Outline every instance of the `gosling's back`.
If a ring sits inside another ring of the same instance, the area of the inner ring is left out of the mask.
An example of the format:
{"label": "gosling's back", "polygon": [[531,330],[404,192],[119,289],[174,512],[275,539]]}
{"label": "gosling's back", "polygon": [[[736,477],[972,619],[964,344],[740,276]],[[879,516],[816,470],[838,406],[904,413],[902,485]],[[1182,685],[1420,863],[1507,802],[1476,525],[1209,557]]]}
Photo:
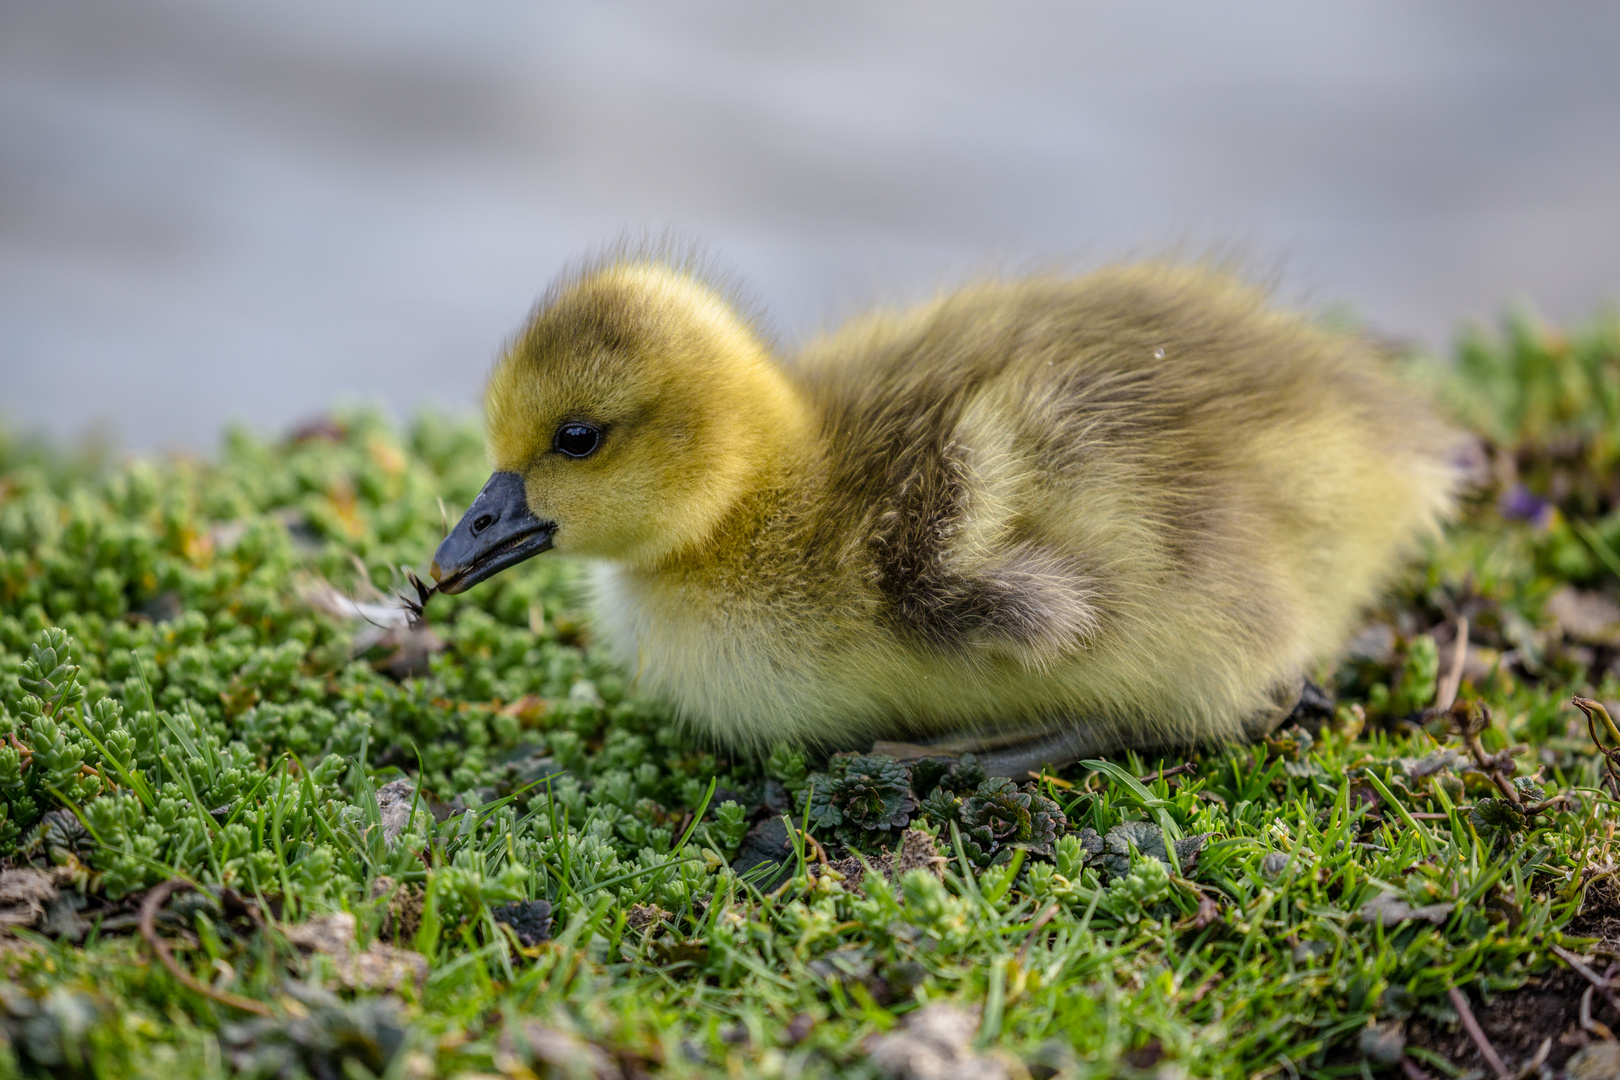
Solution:
{"label": "gosling's back", "polygon": [[871,315],[811,344],[785,363],[816,422],[799,474],[777,481],[721,543],[664,574],[607,570],[602,577],[605,624],[647,683],[681,703],[690,719],[727,740],[762,743],[784,736],[847,744],[857,735],[914,738],[964,731],[1079,731],[1084,746],[1231,738],[1285,701],[1314,662],[1332,655],[1398,565],[1401,552],[1445,515],[1455,482],[1454,437],[1388,375],[1376,347],[1269,308],[1261,293],[1203,271],[1150,266],[970,287],[909,313]]}

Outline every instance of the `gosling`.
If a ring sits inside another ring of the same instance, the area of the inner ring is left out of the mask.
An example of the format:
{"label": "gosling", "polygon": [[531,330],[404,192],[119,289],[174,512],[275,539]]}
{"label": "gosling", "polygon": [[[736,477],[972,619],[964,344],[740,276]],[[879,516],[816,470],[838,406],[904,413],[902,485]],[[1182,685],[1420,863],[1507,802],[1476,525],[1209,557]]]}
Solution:
{"label": "gosling", "polygon": [[873,312],[781,358],[727,296],[686,269],[632,256],[597,265],[554,288],[492,371],[484,400],[493,476],[434,556],[436,588],[453,594],[548,549],[590,561],[596,632],[644,689],[672,704],[685,723],[725,745],[756,752],[778,744],[858,749],[877,739],[896,754],[977,752],[992,773],[1016,776],[1111,751],[1230,742],[1267,732],[1291,711],[1307,673],[1336,652],[1414,543],[1444,520],[1458,482],[1457,438],[1391,376],[1376,346],[1273,308],[1259,291],[1212,270],[1153,264],[974,285],[905,312]]}

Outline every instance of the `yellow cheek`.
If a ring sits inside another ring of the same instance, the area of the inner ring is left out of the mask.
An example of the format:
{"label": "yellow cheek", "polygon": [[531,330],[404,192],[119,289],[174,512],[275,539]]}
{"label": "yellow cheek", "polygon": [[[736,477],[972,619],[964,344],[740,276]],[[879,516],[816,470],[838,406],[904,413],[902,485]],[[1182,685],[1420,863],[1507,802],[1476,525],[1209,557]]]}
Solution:
{"label": "yellow cheek", "polygon": [[686,540],[692,523],[686,520],[704,500],[694,498],[705,487],[701,479],[687,475],[666,449],[658,454],[640,453],[615,455],[599,462],[564,462],[551,458],[529,473],[528,499],[535,514],[557,522],[556,550],[574,555],[636,561],[656,554]]}
{"label": "yellow cheek", "polygon": [[526,495],[530,509],[540,518],[556,523],[555,550],[585,556],[610,554],[615,535],[621,530],[624,496],[620,485],[614,483],[612,475],[553,455],[545,455],[527,472]]}

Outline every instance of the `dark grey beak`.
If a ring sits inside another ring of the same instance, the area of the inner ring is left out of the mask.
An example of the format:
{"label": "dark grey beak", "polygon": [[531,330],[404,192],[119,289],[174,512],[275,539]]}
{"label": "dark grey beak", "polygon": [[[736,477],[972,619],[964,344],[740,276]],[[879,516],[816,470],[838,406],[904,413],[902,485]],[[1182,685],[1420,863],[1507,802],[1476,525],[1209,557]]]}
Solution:
{"label": "dark grey beak", "polygon": [[541,521],[528,509],[522,476],[513,472],[494,472],[453,531],[440,543],[430,571],[441,593],[457,594],[507,568],[551,548],[555,524]]}

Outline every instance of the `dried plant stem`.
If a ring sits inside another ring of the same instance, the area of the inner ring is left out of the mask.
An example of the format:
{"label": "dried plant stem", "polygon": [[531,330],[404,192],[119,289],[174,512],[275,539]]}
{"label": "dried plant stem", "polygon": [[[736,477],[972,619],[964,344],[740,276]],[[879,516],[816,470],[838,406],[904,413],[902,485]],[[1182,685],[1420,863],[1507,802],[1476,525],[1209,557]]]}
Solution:
{"label": "dried plant stem", "polygon": [[1148,783],[1187,773],[1195,773],[1198,767],[1198,762],[1187,762],[1168,769],[1161,769],[1152,774],[1136,778],[1142,783]]}
{"label": "dried plant stem", "polygon": [[1590,716],[1591,712],[1596,712],[1602,719],[1611,738],[1620,744],[1620,728],[1610,716],[1605,706],[1597,700],[1576,697],[1571,699],[1575,704]]}
{"label": "dried plant stem", "polygon": [[171,975],[184,986],[198,994],[242,1011],[265,1017],[274,1016],[272,1010],[263,1002],[220,990],[201,982],[179,966],[165,942],[156,934],[155,921],[158,912],[174,892],[197,888],[194,883],[181,879],[169,879],[151,889],[143,901],[139,913],[138,928],[142,937]]}
{"label": "dried plant stem", "polygon": [[357,573],[357,580],[363,584],[368,598],[377,599],[381,595],[376,588],[372,580],[369,568],[364,561],[356,553],[349,551],[348,556]]}
{"label": "dried plant stem", "polygon": [[1042,911],[1033,922],[1027,935],[1016,956],[1016,963],[1022,966],[1033,943],[1040,930],[1058,913],[1059,905],[1054,901]]}
{"label": "dried plant stem", "polygon": [[1548,1037],[1543,1039],[1536,1052],[1531,1059],[1523,1064],[1516,1075],[1515,1080],[1526,1080],[1530,1077],[1537,1074],[1543,1064],[1550,1055],[1552,1044],[1552,1038]]}
{"label": "dried plant stem", "polygon": [[[1570,701],[1585,714],[1591,739],[1605,759],[1608,784],[1616,796],[1620,798],[1620,731],[1602,703],[1596,700],[1575,696]],[[1608,735],[1616,744],[1615,750],[1607,747],[1597,731],[1596,721],[1599,716],[1602,720]]]}
{"label": "dried plant stem", "polygon": [[1579,1013],[1579,1021],[1583,1029],[1597,1035],[1607,1041],[1615,1041],[1615,1035],[1609,1027],[1601,1022],[1593,1019],[1591,1013],[1591,1004],[1594,987],[1588,987],[1582,996]]}
{"label": "dried plant stem", "polygon": [[1499,1055],[1478,1023],[1464,993],[1455,986],[1448,990],[1448,996],[1464,1027],[1486,1061],[1500,1080],[1507,1080],[1511,1075]]}
{"label": "dried plant stem", "polygon": [[1401,1071],[1406,1080],[1432,1080],[1431,1075],[1418,1066],[1410,1057],[1404,1056],[1400,1060]]}
{"label": "dried plant stem", "polygon": [[1517,769],[1513,758],[1527,748],[1521,746],[1509,747],[1496,754],[1487,753],[1480,739],[1480,734],[1491,725],[1491,714],[1488,706],[1480,702],[1471,700],[1464,702],[1456,702],[1446,711],[1456,732],[1462,739],[1479,772],[1487,777],[1498,789],[1507,800],[1517,807],[1523,807],[1523,799],[1511,781]]}
{"label": "dried plant stem", "polygon": [[1470,625],[1467,615],[1458,616],[1455,626],[1456,635],[1451,666],[1444,682],[1437,689],[1434,708],[1440,711],[1448,711],[1455,702],[1460,685],[1469,642]]}
{"label": "dried plant stem", "polygon": [[7,737],[12,747],[19,751],[20,759],[20,768],[28,768],[32,763],[33,749],[19,741],[14,733],[8,733]]}
{"label": "dried plant stem", "polygon": [[1616,997],[1608,981],[1583,963],[1576,955],[1557,945],[1549,945],[1550,950],[1561,959],[1573,970],[1584,978],[1603,996],[1618,1017],[1620,1015],[1620,1001]]}

